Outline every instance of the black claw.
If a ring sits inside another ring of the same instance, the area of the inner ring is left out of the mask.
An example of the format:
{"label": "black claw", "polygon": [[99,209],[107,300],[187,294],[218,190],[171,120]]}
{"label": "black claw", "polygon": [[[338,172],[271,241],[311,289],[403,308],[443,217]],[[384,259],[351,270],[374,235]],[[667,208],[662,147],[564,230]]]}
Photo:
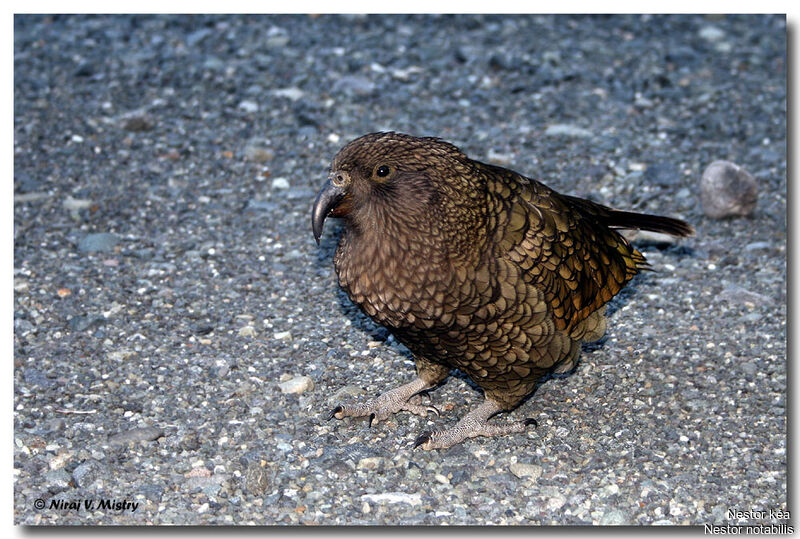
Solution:
{"label": "black claw", "polygon": [[417,437],[414,443],[413,449],[415,449],[429,441],[430,441],[431,437],[431,433],[425,432]]}
{"label": "black claw", "polygon": [[328,421],[334,418],[336,414],[342,412],[343,410],[342,406],[339,405],[334,408],[330,413],[328,417]]}
{"label": "black claw", "polygon": [[435,407],[431,405],[430,405],[425,408],[430,412],[436,413],[437,417],[441,417],[440,411]]}
{"label": "black claw", "polygon": [[533,418],[526,418],[524,421],[524,425],[527,426],[533,425],[535,427],[533,428],[538,428],[538,422]]}
{"label": "black claw", "polygon": [[371,428],[373,421],[376,418],[375,413],[371,413],[369,417],[369,419],[368,426]]}

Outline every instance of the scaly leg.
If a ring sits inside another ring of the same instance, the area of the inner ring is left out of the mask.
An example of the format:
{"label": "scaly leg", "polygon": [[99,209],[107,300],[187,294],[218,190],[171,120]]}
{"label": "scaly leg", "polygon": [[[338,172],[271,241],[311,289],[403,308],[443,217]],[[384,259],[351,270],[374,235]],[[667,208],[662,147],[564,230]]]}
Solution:
{"label": "scaly leg", "polygon": [[497,436],[525,432],[529,425],[539,426],[535,419],[529,418],[522,421],[500,425],[490,424],[487,420],[493,415],[504,410],[501,406],[492,400],[486,399],[481,405],[467,413],[456,425],[443,431],[427,432],[419,436],[414,443],[414,448],[421,446],[425,450],[436,449],[445,449],[461,442],[467,438],[479,436]]}
{"label": "scaly leg", "polygon": [[439,415],[439,411],[433,406],[409,402],[410,399],[419,393],[434,386],[434,385],[418,377],[411,382],[382,394],[364,403],[358,403],[350,405],[338,405],[330,413],[329,419],[333,418],[340,419],[348,416],[353,417],[370,416],[370,427],[373,422],[387,419],[391,415],[400,411],[407,411],[425,418],[430,411]]}

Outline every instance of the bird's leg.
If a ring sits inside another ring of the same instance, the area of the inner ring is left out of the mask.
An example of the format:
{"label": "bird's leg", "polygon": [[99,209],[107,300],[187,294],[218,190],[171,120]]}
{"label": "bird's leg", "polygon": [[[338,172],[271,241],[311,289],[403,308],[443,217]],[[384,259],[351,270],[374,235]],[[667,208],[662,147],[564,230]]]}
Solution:
{"label": "bird's leg", "polygon": [[424,433],[417,438],[414,445],[415,448],[420,446],[424,449],[445,449],[461,442],[467,438],[479,436],[497,436],[525,432],[529,425],[537,426],[536,420],[529,418],[521,421],[500,425],[488,423],[488,419],[493,415],[504,410],[501,406],[492,400],[486,399],[481,405],[467,413],[456,425],[443,431],[428,432]]}
{"label": "bird's leg", "polygon": [[418,377],[411,382],[382,394],[366,402],[349,405],[338,405],[330,413],[329,418],[341,419],[348,416],[356,417],[365,416],[370,416],[370,425],[375,421],[385,420],[391,415],[400,411],[407,411],[425,418],[430,411],[439,415],[439,411],[433,406],[420,404],[418,399],[413,403],[408,400],[434,385]]}

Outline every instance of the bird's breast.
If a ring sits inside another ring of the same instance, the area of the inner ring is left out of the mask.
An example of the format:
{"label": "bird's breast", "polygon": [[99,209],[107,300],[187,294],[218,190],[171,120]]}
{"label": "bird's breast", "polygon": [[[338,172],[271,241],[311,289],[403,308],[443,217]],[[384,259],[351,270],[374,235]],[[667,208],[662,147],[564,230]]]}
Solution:
{"label": "bird's breast", "polygon": [[390,238],[384,241],[367,241],[347,235],[343,238],[334,260],[340,286],[345,290],[353,302],[360,306],[369,316],[378,322],[391,328],[397,328],[413,326],[423,329],[432,327],[443,318],[447,309],[448,290],[450,283],[450,262],[440,253],[428,248],[420,243],[414,243],[405,238],[405,244]]}

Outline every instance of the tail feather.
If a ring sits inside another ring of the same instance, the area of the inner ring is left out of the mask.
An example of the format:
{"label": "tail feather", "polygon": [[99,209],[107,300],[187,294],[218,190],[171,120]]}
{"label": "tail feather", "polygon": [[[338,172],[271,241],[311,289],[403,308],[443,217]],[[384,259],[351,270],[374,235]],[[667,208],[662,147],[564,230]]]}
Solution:
{"label": "tail feather", "polygon": [[656,215],[616,210],[589,200],[570,196],[564,196],[570,205],[586,215],[590,215],[601,223],[611,228],[636,229],[664,233],[679,237],[693,236],[695,232],[693,225],[679,219]]}
{"label": "tail feather", "polygon": [[679,237],[684,237],[693,236],[695,232],[694,227],[688,223],[682,220],[669,217],[616,210],[611,210],[607,216],[606,221],[607,226],[614,228],[639,229],[668,234]]}

